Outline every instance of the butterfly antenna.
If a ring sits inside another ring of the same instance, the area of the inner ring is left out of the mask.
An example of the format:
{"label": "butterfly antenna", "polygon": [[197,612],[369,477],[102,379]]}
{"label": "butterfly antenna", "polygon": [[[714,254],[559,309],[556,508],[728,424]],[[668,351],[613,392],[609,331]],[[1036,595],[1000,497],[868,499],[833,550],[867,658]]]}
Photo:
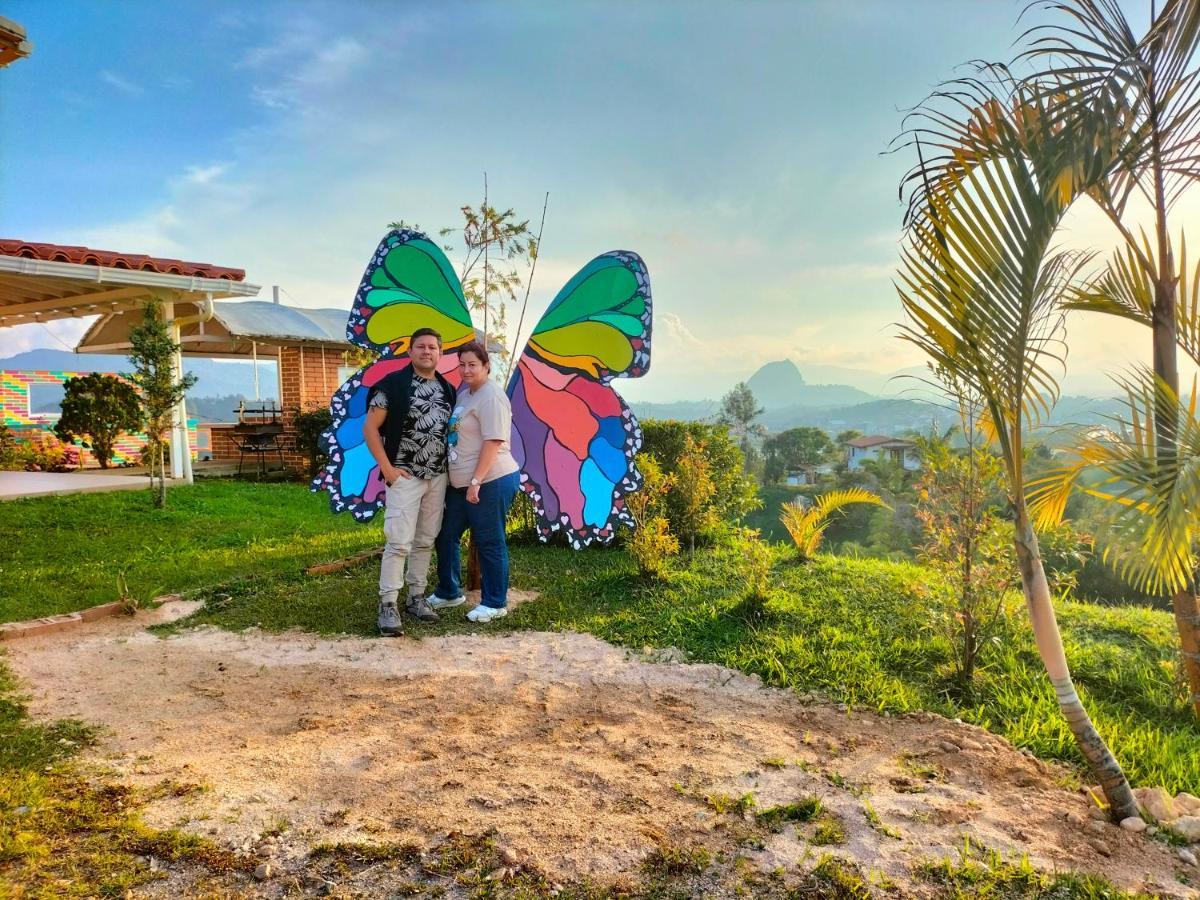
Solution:
{"label": "butterfly antenna", "polygon": [[511,351],[518,357],[510,357],[507,382],[511,383],[514,366],[514,360],[519,357],[521,345],[520,337],[531,288],[533,277],[536,270],[536,265],[541,252],[542,236],[548,204],[549,191],[545,195],[543,210],[536,240],[536,251],[532,259],[520,316]]}

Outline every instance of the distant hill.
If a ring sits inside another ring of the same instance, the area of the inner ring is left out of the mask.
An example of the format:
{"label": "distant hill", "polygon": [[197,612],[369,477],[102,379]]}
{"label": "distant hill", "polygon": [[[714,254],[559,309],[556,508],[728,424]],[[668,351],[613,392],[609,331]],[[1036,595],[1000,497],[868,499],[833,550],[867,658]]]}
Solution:
{"label": "distant hill", "polygon": [[[197,383],[189,393],[189,397],[253,397],[254,391],[253,363],[240,361],[220,361],[184,356],[184,370],[197,376]],[[34,349],[0,359],[0,369],[21,370],[128,372],[131,368],[128,358],[122,355],[78,354],[66,350]],[[272,361],[262,360],[259,364],[260,394],[263,399],[278,399],[276,364]]]}
{"label": "distant hill", "polygon": [[842,384],[811,385],[806,382],[796,364],[790,360],[782,360],[765,364],[746,382],[759,404],[769,411],[798,406],[810,408],[835,407],[868,402],[877,398],[873,395],[854,387]]}

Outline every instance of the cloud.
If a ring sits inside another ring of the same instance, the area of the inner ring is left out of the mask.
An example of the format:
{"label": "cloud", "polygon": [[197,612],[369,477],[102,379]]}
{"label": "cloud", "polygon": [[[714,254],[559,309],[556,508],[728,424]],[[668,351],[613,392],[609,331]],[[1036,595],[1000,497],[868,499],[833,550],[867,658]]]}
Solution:
{"label": "cloud", "polygon": [[346,35],[330,38],[326,29],[309,19],[299,19],[272,41],[252,48],[245,53],[238,66],[260,73],[264,77],[250,88],[252,100],[269,109],[282,110],[303,106],[309,93],[344,83],[368,58],[369,54],[366,46],[356,38]]}
{"label": "cloud", "polygon": [[228,170],[229,166],[225,164],[215,164],[208,166],[188,166],[182,181],[187,184],[200,185],[206,185],[218,178]]}
{"label": "cloud", "polygon": [[97,317],[91,317],[60,319],[44,323],[32,323],[0,329],[0,357],[9,357],[28,350],[46,348],[73,350],[83,335]]}
{"label": "cloud", "polygon": [[101,80],[112,87],[130,96],[138,96],[144,93],[144,88],[126,77],[111,70],[104,69],[99,74]]}

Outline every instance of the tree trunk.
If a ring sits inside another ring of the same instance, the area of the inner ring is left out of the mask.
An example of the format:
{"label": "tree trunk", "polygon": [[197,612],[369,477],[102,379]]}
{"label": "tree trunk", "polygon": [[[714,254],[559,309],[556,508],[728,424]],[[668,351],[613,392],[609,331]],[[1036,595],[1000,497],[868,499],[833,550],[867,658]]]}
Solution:
{"label": "tree trunk", "polygon": [[466,590],[481,590],[481,572],[477,547],[472,534],[468,539]]}
{"label": "tree trunk", "polygon": [[1176,592],[1173,598],[1173,604],[1176,622],[1180,640],[1182,659],[1189,692],[1189,702],[1192,706],[1197,719],[1200,719],[1200,599],[1197,594],[1189,590]]}
{"label": "tree trunk", "polygon": [[155,507],[160,509],[165,508],[166,496],[165,467],[164,442],[160,441],[157,448],[158,466],[158,490],[155,497]]}
{"label": "tree trunk", "polygon": [[1023,589],[1038,651],[1055,690],[1060,708],[1094,777],[1098,781],[1110,807],[1110,814],[1115,822],[1139,815],[1136,802],[1127,779],[1117,761],[1095,728],[1082,704],[1073,684],[1066,658],[1037,541],[1022,498],[1016,503],[1015,542]]}

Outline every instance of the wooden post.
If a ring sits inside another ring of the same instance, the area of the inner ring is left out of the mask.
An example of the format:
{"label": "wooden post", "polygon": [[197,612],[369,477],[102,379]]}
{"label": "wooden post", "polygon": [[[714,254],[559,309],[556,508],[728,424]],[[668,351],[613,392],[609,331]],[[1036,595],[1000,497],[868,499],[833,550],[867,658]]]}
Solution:
{"label": "wooden post", "polygon": [[468,559],[466,579],[466,590],[477,590],[481,589],[481,574],[477,547],[472,535],[468,540]]}

